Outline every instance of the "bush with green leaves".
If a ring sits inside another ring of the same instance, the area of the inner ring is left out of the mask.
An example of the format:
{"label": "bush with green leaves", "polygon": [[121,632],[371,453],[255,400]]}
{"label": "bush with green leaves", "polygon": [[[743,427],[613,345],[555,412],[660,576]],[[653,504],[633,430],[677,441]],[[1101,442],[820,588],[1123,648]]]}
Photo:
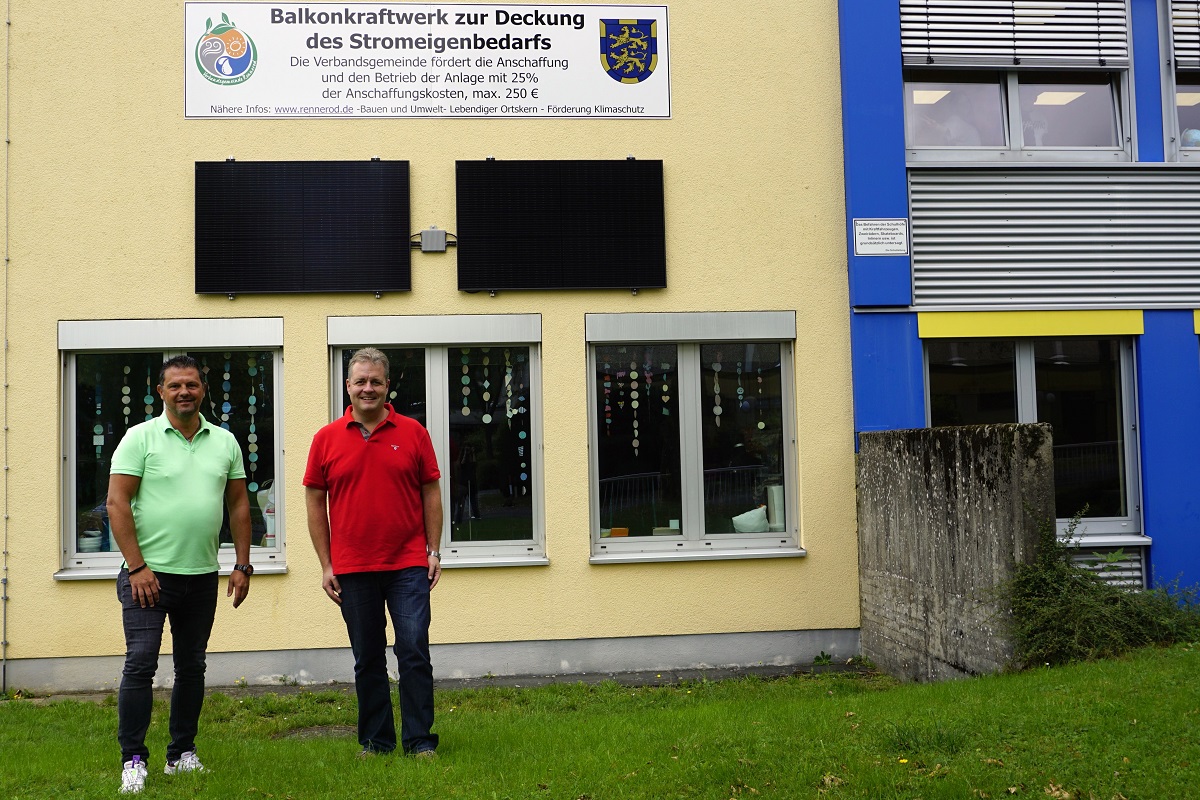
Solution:
{"label": "bush with green leaves", "polygon": [[1071,558],[1084,510],[1071,519],[1065,539],[1058,537],[1054,520],[1045,520],[1039,527],[1036,555],[1032,563],[1017,565],[1012,580],[1002,587],[1012,610],[1011,633],[1018,667],[1054,665],[1112,657],[1146,645],[1163,645],[1200,640],[1200,608],[1196,587],[1180,588],[1177,582],[1147,590],[1132,590],[1105,580],[1103,574],[1074,563]]}

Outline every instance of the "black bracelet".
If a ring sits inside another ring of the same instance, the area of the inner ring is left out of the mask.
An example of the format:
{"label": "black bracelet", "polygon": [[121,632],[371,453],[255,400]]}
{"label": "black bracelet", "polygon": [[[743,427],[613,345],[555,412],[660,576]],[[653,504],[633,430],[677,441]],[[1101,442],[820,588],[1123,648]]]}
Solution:
{"label": "black bracelet", "polygon": [[128,575],[131,576],[144,569],[148,566],[144,561],[143,564],[136,568],[132,569],[128,571]]}

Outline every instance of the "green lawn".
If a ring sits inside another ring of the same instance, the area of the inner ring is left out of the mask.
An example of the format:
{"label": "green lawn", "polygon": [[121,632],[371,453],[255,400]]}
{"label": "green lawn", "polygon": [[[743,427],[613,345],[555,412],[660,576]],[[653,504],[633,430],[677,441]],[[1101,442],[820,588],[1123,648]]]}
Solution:
{"label": "green lawn", "polygon": [[[215,693],[205,706],[199,750],[209,772],[169,778],[161,774],[166,707],[158,707],[150,741],[153,757],[145,798],[527,798],[607,800],[611,798],[1103,798],[1200,798],[1200,645],[1141,650],[1124,659],[934,685],[897,685],[886,678],[843,674],[690,683],[658,688],[571,684],[532,688],[438,691],[436,731],[441,735],[440,760],[427,763],[393,756],[356,761],[353,692],[322,690],[260,696]],[[119,780],[115,740],[116,712],[111,698],[103,703],[0,701],[0,797],[114,797]]]}

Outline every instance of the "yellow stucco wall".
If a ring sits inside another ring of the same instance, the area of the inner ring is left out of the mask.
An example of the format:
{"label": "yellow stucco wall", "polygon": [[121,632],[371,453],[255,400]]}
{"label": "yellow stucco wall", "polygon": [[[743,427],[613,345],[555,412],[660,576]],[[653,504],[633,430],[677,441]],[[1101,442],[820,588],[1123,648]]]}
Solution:
{"label": "yellow stucco wall", "polygon": [[[347,643],[339,613],[320,591],[318,565],[308,542],[300,480],[311,435],[329,416],[326,317],[332,315],[541,313],[543,333],[544,433],[547,567],[448,570],[434,595],[435,643],[858,627],[858,597],[836,16],[834,0],[771,0],[731,13],[729,4],[684,0],[670,4],[672,111],[669,121],[531,120],[187,120],[183,118],[183,3],[81,3],[11,0],[11,99],[8,362],[8,656],[14,659],[121,653],[124,645],[112,581],[54,581],[61,564],[62,380],[55,325],[63,319],[278,317],[284,318],[284,481],[288,575],[256,575],[247,604],[235,612],[222,600],[212,650],[342,647]],[[455,255],[413,255],[413,291],[386,295],[240,296],[235,300],[193,294],[193,168],[196,160],[394,159],[411,161],[412,228],[455,228],[454,161],[492,156],[502,159],[622,158],[628,153],[665,162],[669,288],[664,291],[467,294],[456,291]],[[590,566],[589,561],[585,312],[796,310],[795,383],[802,541],[807,558]],[[733,27],[752,26],[732,62],[723,44]]]}

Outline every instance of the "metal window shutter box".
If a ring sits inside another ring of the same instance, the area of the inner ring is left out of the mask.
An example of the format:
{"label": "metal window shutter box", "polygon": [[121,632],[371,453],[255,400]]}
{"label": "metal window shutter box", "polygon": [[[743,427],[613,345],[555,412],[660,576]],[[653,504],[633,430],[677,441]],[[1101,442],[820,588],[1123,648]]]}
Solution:
{"label": "metal window shutter box", "polygon": [[1168,164],[1160,167],[1096,168],[909,169],[914,306],[919,309],[958,307],[1012,309],[1035,307],[1092,308],[1196,308],[1200,302],[1200,169]]}
{"label": "metal window shutter box", "polygon": [[1128,34],[1128,14],[1125,0],[1067,0],[1050,4],[1040,0],[900,0],[902,51],[904,65],[961,65],[1007,67],[1096,67],[1123,68],[1129,65]]}

